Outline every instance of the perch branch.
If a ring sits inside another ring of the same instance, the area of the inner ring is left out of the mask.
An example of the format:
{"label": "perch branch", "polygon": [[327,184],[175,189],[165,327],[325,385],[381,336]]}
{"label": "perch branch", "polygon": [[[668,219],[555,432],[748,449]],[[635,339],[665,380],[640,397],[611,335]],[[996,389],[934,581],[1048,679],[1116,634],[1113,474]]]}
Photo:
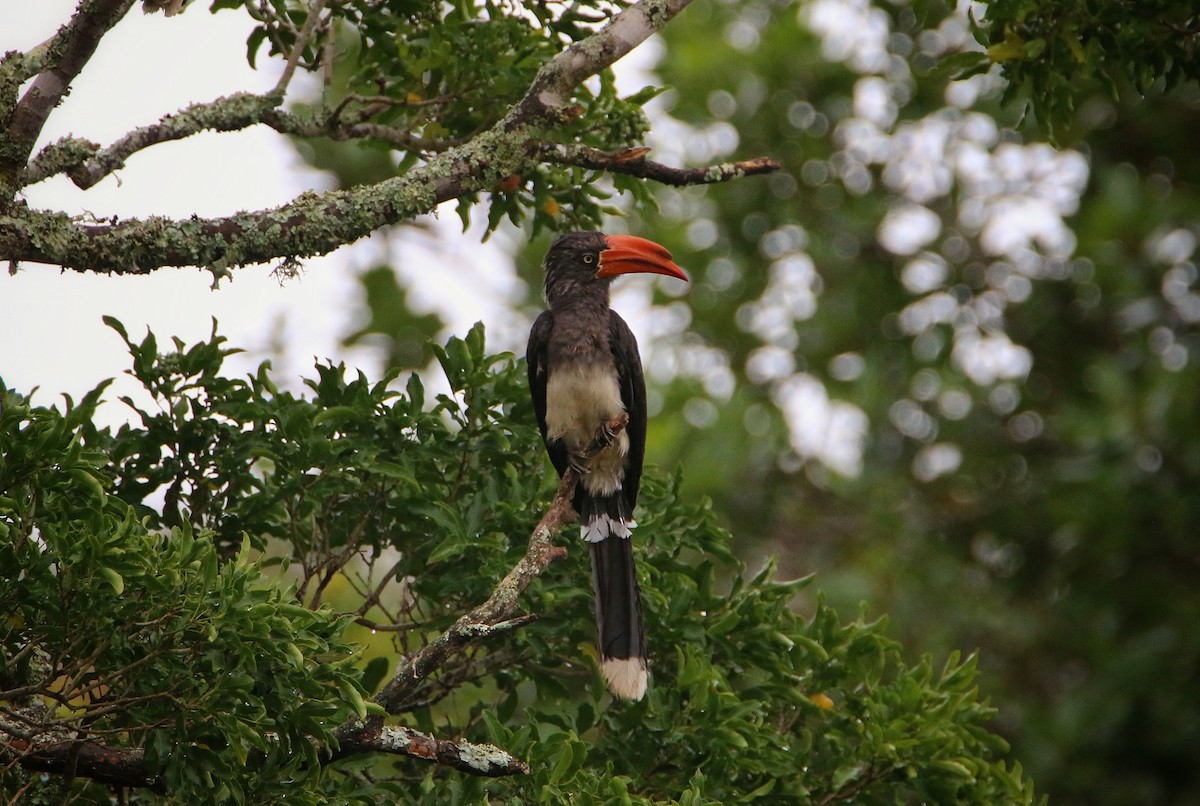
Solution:
{"label": "perch branch", "polygon": [[[389,713],[396,713],[403,709],[407,696],[432,672],[443,665],[446,659],[464,646],[520,624],[520,619],[514,619],[518,609],[518,598],[531,583],[555,560],[565,556],[566,550],[553,544],[553,537],[565,525],[577,517],[571,504],[578,475],[570,468],[561,479],[552,503],[531,534],[527,552],[499,584],[487,600],[458,619],[456,623],[400,665],[395,675],[373,699]],[[593,440],[584,453],[586,461],[613,442],[628,423],[628,415],[623,413],[598,430]]]}

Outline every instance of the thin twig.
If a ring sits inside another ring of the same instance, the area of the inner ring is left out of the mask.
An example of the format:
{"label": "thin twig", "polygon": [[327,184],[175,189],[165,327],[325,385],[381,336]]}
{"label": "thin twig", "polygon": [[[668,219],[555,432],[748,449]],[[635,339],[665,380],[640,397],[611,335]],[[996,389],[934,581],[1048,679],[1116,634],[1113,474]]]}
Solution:
{"label": "thin twig", "polygon": [[766,157],[694,168],[677,168],[646,159],[649,148],[632,148],[617,152],[607,152],[586,146],[550,144],[539,148],[539,155],[547,162],[570,165],[639,177],[675,186],[718,183],[745,176],[770,173],[779,170],[781,166],[776,160]]}
{"label": "thin twig", "polygon": [[269,94],[282,98],[290,83],[305,50],[308,46],[319,21],[320,15],[327,0],[314,0],[303,25],[290,52],[284,69],[277,83]]}

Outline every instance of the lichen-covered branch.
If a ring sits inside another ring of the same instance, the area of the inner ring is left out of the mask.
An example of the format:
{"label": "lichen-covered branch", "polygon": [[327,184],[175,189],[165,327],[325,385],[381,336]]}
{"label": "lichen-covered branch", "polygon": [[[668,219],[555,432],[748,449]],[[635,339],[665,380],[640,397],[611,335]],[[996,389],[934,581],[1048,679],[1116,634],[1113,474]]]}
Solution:
{"label": "lichen-covered branch", "polygon": [[156,123],[134,129],[106,148],[79,138],[67,137],[50,144],[31,160],[21,179],[21,186],[34,184],[58,173],[66,173],[78,187],[87,189],[109,174],[123,167],[130,156],[153,145],[182,139],[204,131],[238,131],[260,123],[283,102],[282,95],[238,93],[206,103],[192,105],[176,113],[167,115]]}
{"label": "lichen-covered branch", "polygon": [[[642,0],[619,14],[601,29],[558,54],[541,67],[524,96],[499,123],[461,144],[438,143],[449,147],[408,172],[372,185],[322,193],[306,193],[281,207],[219,218],[105,220],[100,222],[76,219],[58,212],[32,209],[19,200],[0,212],[0,257],[14,264],[25,261],[114,274],[144,273],[166,266],[208,267],[218,278],[237,266],[322,255],[389,225],[429,213],[440,203],[497,187],[508,176],[522,173],[539,161],[539,152],[559,122],[571,89],[587,77],[605,69],[666,24],[691,0]],[[84,183],[112,171],[129,155],[153,143],[185,136],[206,128],[241,128],[255,120],[285,131],[311,133],[322,128],[319,120],[307,120],[281,112],[273,96],[247,95],[204,107],[192,107],[145,130],[138,130],[106,151],[76,138],[49,147],[27,171],[23,160],[10,182],[65,171]],[[402,131],[345,128],[336,123],[322,134],[335,136],[403,137]],[[87,5],[115,4],[118,0],[91,0]],[[120,0],[126,10],[131,0]]]}
{"label": "lichen-covered branch", "polygon": [[676,186],[717,183],[746,176],[770,173],[779,169],[780,165],[776,160],[766,157],[694,168],[678,168],[652,161],[645,157],[651,149],[645,147],[633,148],[618,152],[607,152],[585,146],[552,144],[541,147],[538,153],[544,161],[634,176]]}
{"label": "lichen-covered branch", "polygon": [[382,726],[377,722],[373,724],[359,724],[339,735],[339,748],[329,760],[335,761],[353,755],[372,752],[407,756],[446,766],[468,774],[486,777],[526,774],[530,771],[527,764],[493,745],[442,739],[402,726]]}
{"label": "lichen-covered branch", "polygon": [[[98,742],[75,739],[60,733],[44,733],[22,729],[10,719],[0,719],[0,763],[15,763],[31,771],[87,778],[107,785],[150,790],[166,795],[161,783],[147,767],[144,751],[140,748],[110,747]],[[402,726],[367,725],[358,723],[342,734],[338,750],[321,756],[323,764],[366,753],[379,753],[404,756],[447,766],[467,774],[486,777],[496,777],[529,773],[528,765],[494,745],[442,739]]]}
{"label": "lichen-covered branch", "polygon": [[146,768],[144,752],[140,748],[112,747],[71,737],[61,730],[47,731],[39,728],[46,711],[45,706],[35,706],[0,716],[0,763],[8,764],[15,763],[31,771],[85,777],[108,785],[149,789],[161,791]]}
{"label": "lichen-covered branch", "polygon": [[462,143],[416,137],[403,128],[362,121],[343,121],[339,110],[293,112],[280,109],[284,95],[273,92],[265,94],[237,93],[208,102],[193,104],[182,110],[165,116],[155,123],[134,129],[106,148],[80,138],[67,137],[48,145],[31,160],[21,179],[21,186],[31,185],[60,173],[66,174],[80,189],[88,189],[113,172],[122,169],[131,156],[155,145],[184,139],[205,131],[231,132],[246,129],[256,125],[265,125],[283,134],[305,137],[325,137],[335,140],[374,139],[400,149],[437,152]]}
{"label": "lichen-covered branch", "polygon": [[439,203],[497,184],[523,164],[522,141],[515,143],[492,132],[459,149],[449,151],[402,175],[376,184],[322,193],[305,193],[281,207],[220,218],[175,220],[159,217],[91,224],[57,212],[30,209],[23,204],[7,215],[0,214],[0,258],[15,262],[30,261],[113,274],[142,274],[164,266],[202,266],[221,276],[234,267],[282,258],[302,258],[325,253],[355,241],[384,226],[431,212]]}
{"label": "lichen-covered branch", "polygon": [[68,92],[72,82],[91,58],[100,40],[129,10],[135,0],[83,0],[73,17],[50,41],[35,60],[25,60],[26,70],[35,67],[38,71],[29,87],[15,104],[11,104],[11,97],[0,97],[0,107],[9,114],[0,113],[0,212],[9,206],[17,189],[17,180],[24,169],[34,144],[51,112]]}

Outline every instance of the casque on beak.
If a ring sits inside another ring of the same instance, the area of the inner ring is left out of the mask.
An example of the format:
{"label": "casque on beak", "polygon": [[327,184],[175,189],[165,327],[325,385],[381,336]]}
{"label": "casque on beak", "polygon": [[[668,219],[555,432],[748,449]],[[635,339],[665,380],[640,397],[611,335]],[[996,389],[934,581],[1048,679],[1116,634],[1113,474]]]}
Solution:
{"label": "casque on beak", "polygon": [[686,274],[673,262],[671,253],[664,247],[650,240],[630,235],[608,235],[606,238],[607,248],[600,252],[599,268],[596,274],[597,279],[630,273],[653,273],[665,275],[688,281]]}

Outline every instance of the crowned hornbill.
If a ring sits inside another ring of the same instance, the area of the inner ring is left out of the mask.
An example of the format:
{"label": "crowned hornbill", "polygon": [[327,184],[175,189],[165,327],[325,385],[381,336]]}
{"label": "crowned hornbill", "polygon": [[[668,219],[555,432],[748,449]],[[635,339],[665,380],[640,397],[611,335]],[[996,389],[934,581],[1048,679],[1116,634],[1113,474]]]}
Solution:
{"label": "crowned hornbill", "polygon": [[[642,699],[648,682],[640,599],[630,540],[643,460],[647,418],[644,379],[635,337],[623,319],[609,308],[609,287],[614,276],[626,273],[655,273],[688,279],[665,248],[640,237],[577,231],[560,237],[546,254],[544,292],[549,308],[538,317],[531,331],[527,351],[529,382],[537,419],[549,455],[560,476],[571,466],[581,475],[573,503],[581,522],[581,535],[590,546],[601,669],[613,694],[624,699]],[[615,441],[585,464],[580,456],[602,425],[626,411],[630,420]]]}

